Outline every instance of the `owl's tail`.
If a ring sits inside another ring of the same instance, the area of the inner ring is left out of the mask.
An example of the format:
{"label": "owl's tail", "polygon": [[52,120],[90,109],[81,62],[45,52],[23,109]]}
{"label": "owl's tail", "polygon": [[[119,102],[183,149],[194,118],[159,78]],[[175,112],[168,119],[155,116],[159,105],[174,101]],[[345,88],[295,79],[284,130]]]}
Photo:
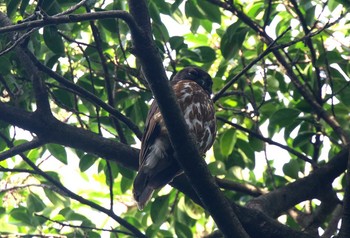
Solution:
{"label": "owl's tail", "polygon": [[148,176],[144,171],[140,170],[136,177],[134,181],[133,188],[133,194],[135,201],[136,199],[137,205],[139,210],[143,210],[144,206],[147,204],[151,197],[154,191],[154,189],[148,185]]}

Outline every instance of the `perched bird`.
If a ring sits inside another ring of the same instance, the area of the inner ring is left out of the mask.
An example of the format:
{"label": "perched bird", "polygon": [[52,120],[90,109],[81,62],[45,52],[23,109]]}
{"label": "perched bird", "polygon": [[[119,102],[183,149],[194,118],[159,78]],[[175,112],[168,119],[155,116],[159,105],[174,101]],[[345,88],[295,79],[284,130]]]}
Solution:
{"label": "perched bird", "polygon": [[[141,211],[150,199],[155,189],[161,188],[183,172],[175,158],[175,153],[168,136],[168,132],[165,125],[156,101],[153,101],[149,111],[145,126],[139,157],[139,170],[133,185],[133,194],[139,208]],[[194,138],[199,151],[203,155],[212,146],[216,133],[216,121],[214,107],[210,95],[212,92],[212,79],[208,73],[197,67],[187,67],[178,72],[170,82],[173,89],[187,125]]]}

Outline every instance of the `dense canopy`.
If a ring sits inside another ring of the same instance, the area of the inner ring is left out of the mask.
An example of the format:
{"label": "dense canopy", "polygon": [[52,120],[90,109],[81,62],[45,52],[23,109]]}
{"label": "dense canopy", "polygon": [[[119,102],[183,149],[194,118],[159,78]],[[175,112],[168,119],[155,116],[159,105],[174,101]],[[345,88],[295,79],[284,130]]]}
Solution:
{"label": "dense canopy", "polygon": [[[287,1],[257,0],[228,1],[224,0],[82,0],[0,0],[0,235],[36,235],[44,237],[199,237],[330,237],[337,234],[341,238],[350,237],[350,176],[345,173],[350,166],[349,158],[350,64],[350,3],[346,0],[291,0]],[[178,154],[178,161],[185,171],[168,186],[156,192],[144,211],[139,211],[132,196],[132,185],[138,166],[138,155],[148,109],[152,100],[157,100],[169,131],[171,141]],[[214,83],[212,99],[215,104],[218,132],[212,149],[202,159],[194,148],[167,81],[177,72],[188,65],[199,66],[211,75]]]}

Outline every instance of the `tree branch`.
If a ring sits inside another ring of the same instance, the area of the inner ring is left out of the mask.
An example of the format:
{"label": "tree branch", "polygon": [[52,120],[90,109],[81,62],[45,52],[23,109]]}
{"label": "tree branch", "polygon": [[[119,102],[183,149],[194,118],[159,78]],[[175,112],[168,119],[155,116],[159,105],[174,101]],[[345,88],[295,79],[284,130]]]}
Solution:
{"label": "tree branch", "polygon": [[136,170],[138,167],[138,150],[118,142],[103,137],[90,131],[68,125],[53,118],[48,121],[44,121],[39,117],[33,113],[29,112],[13,107],[12,107],[0,102],[0,120],[4,121],[10,124],[32,132],[36,134],[42,143],[55,143],[88,152],[109,160],[117,162],[126,167]]}
{"label": "tree branch", "polygon": [[107,209],[99,205],[76,194],[65,187],[64,185],[57,181],[39,168],[28,158],[27,157],[22,155],[22,159],[35,171],[41,176],[47,180],[51,183],[68,196],[73,199],[81,203],[89,206],[95,209],[104,213],[112,218],[130,231],[137,237],[142,237],[140,238],[146,237],[145,235],[141,233],[138,229],[131,224],[114,213],[113,210]]}
{"label": "tree branch", "polygon": [[309,200],[315,198],[321,198],[324,194],[325,190],[325,186],[331,185],[331,184],[335,178],[345,171],[348,156],[348,152],[345,148],[330,161],[330,162],[316,170],[309,175],[285,186],[277,189],[269,193],[260,196],[249,201],[246,206],[250,208],[255,208],[272,217],[276,217],[302,201]]}
{"label": "tree branch", "polygon": [[119,18],[125,21],[130,28],[130,30],[136,34],[141,31],[137,25],[133,18],[128,12],[119,10],[108,10],[110,11],[95,12],[91,13],[79,14],[61,15],[51,16],[44,17],[43,19],[24,22],[20,23],[20,24],[2,27],[0,29],[0,33],[15,32],[15,31],[28,30],[35,28],[42,27],[50,25],[54,25],[79,22],[86,21],[111,18]]}
{"label": "tree branch", "polygon": [[59,221],[51,219],[50,218],[43,215],[35,214],[37,216],[45,219],[46,220],[50,221],[54,223],[56,223],[62,226],[63,227],[69,227],[73,228],[90,230],[105,231],[112,233],[119,233],[127,235],[133,237],[137,237],[132,233],[120,230],[114,229],[106,229],[98,228],[90,226],[78,225],[74,225]]}
{"label": "tree branch", "polygon": [[292,27],[288,27],[284,32],[273,41],[271,42],[265,51],[264,51],[257,57],[253,60],[247,65],[246,65],[242,71],[241,71],[236,75],[227,83],[221,88],[219,92],[218,92],[214,95],[213,100],[214,102],[218,100],[227,89],[229,88],[243,75],[252,67],[263,58],[271,52],[277,41],[285,35],[291,28]]}
{"label": "tree branch", "polygon": [[[0,154],[0,161],[2,161],[19,154],[24,152],[30,150],[37,148],[43,145],[44,145],[44,143],[37,139],[32,140],[32,141],[25,143],[19,145],[11,148],[1,153]],[[4,139],[5,139],[3,135],[1,134],[0,136]]]}
{"label": "tree branch", "polygon": [[[96,49],[100,58],[105,82],[105,86],[107,94],[108,101],[108,105],[110,105],[113,109],[115,105],[114,100],[114,91],[113,93],[114,87],[108,69],[107,60],[104,54],[103,53],[102,44],[102,40],[100,36],[100,33],[98,29],[93,21],[90,21],[90,25],[93,35],[95,41]],[[127,145],[127,141],[123,131],[118,120],[114,117],[109,118],[111,119],[117,132],[121,142]],[[85,8],[89,11],[91,10],[87,7]]]}
{"label": "tree branch", "polygon": [[[324,120],[334,131],[340,138],[346,147],[350,141],[350,138],[337,121],[333,116],[328,114],[319,103],[315,99],[309,89],[302,84],[299,79],[297,75],[295,74],[291,65],[277,48],[273,48],[272,51],[279,63],[283,66],[292,82],[299,92],[310,105],[318,116]],[[221,2],[220,0],[206,0],[212,3],[225,9],[232,12],[235,15],[259,35],[260,35],[263,41],[269,46],[274,40],[269,37],[262,27],[249,18],[245,13],[237,9],[233,4],[229,4],[225,2]]]}
{"label": "tree branch", "polygon": [[238,129],[239,130],[243,131],[269,144],[278,146],[279,147],[298,157],[300,159],[305,161],[306,162],[310,163],[313,167],[313,168],[317,168],[318,166],[316,162],[308,158],[308,157],[301,153],[285,145],[284,145],[272,140],[273,139],[263,137],[263,136],[239,125],[235,123],[229,121],[224,118],[220,117],[217,117],[217,119]]}
{"label": "tree branch", "polygon": [[129,4],[130,12],[140,28],[144,30],[139,36],[132,35],[135,48],[135,53],[140,61],[144,73],[157,102],[161,112],[168,131],[171,142],[177,154],[176,158],[180,164],[193,187],[198,194],[201,200],[215,221],[220,230],[228,237],[249,237],[242,227],[234,211],[230,207],[226,198],[219,189],[202,158],[200,156],[193,140],[190,135],[182,114],[176,100],[173,92],[168,82],[160,56],[151,35],[150,19],[146,2],[143,0],[129,0]]}
{"label": "tree branch", "polygon": [[40,70],[48,75],[54,79],[61,84],[73,90],[79,94],[81,96],[89,100],[102,108],[127,125],[135,134],[140,140],[142,136],[142,132],[139,129],[132,121],[117,110],[104,102],[99,98],[90,92],[83,88],[66,79],[49,68],[41,63],[32,53],[29,53],[30,58],[39,69]]}

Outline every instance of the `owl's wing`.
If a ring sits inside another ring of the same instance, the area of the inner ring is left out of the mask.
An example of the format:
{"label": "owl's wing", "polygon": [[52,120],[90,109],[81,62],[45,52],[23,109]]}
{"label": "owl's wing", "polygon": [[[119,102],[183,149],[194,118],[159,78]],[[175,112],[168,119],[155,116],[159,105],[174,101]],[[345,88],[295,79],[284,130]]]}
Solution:
{"label": "owl's wing", "polygon": [[145,130],[142,139],[142,145],[141,150],[139,156],[139,167],[143,164],[148,152],[150,147],[153,143],[159,134],[160,132],[160,120],[156,120],[158,119],[154,116],[158,113],[160,113],[159,110],[158,106],[155,100],[154,100],[151,105],[146,121]]}

